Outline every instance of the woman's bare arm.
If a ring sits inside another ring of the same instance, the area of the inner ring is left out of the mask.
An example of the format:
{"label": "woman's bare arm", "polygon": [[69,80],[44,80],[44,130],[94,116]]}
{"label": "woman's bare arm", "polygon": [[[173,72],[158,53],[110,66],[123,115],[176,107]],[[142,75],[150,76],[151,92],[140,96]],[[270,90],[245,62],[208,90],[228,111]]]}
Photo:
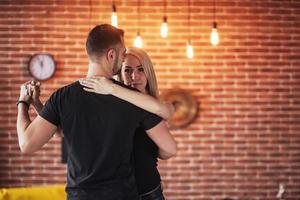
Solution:
{"label": "woman's bare arm", "polygon": [[80,79],[80,84],[86,87],[83,89],[89,92],[93,92],[99,94],[110,94],[115,96],[126,101],[135,105],[147,111],[155,114],[161,117],[166,120],[167,120],[172,116],[174,112],[174,107],[170,104],[166,104],[151,96],[147,94],[143,94],[143,93],[128,89],[113,83],[112,81],[103,77],[94,78]]}

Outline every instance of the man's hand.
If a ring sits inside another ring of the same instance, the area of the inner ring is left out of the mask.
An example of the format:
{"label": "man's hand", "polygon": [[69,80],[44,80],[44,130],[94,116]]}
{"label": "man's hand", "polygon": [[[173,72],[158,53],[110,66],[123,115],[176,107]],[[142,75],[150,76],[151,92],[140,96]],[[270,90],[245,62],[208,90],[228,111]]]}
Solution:
{"label": "man's hand", "polygon": [[30,96],[30,91],[28,87],[28,85],[29,85],[31,81],[29,81],[25,83],[20,86],[20,92],[19,101],[24,101],[28,103],[29,106],[32,101],[31,94]]}

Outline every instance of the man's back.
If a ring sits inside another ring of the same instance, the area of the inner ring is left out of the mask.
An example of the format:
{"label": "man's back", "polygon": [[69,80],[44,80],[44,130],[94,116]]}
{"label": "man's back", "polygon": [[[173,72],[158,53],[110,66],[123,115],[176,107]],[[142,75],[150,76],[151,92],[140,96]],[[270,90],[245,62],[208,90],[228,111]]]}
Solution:
{"label": "man's back", "polygon": [[[113,199],[128,199],[136,195],[135,183],[133,177],[133,173],[131,156],[133,143],[134,132],[140,122],[145,129],[149,129],[159,123],[161,119],[142,110],[122,100],[110,95],[99,95],[85,92],[77,81],[72,84],[61,89],[54,93],[46,104],[40,115],[47,120],[62,128],[67,143],[68,151],[68,167],[67,190],[69,194],[85,192],[91,190],[97,194],[98,198],[102,195],[107,195]],[[121,196],[125,194],[129,196]]]}

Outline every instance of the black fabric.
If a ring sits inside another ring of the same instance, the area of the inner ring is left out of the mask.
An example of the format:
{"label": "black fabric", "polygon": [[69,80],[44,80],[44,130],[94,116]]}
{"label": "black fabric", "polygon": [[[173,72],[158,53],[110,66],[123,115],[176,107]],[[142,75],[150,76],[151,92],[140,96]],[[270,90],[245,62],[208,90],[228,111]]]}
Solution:
{"label": "black fabric", "polygon": [[103,200],[140,200],[140,199],[136,194],[135,186],[135,182],[134,177],[130,177],[130,178],[124,181],[118,181],[118,184],[113,185],[107,184],[101,186],[101,188],[93,189],[84,189],[80,188],[75,189],[69,188],[67,190],[67,200]]}
{"label": "black fabric", "polygon": [[143,128],[139,127],[136,131],[134,142],[134,155],[133,153],[135,168],[135,175],[138,191],[139,194],[143,194],[148,192],[152,190],[157,187],[160,183],[161,179],[160,180],[160,175],[157,168],[157,164],[158,148],[156,144],[151,140]]}
{"label": "black fabric", "polygon": [[140,196],[140,199],[143,200],[165,200],[163,193],[163,191],[161,185],[158,185],[155,189],[150,192],[149,192],[146,194]]}
{"label": "black fabric", "polygon": [[[132,154],[134,134],[137,127],[140,126],[149,129],[161,122],[161,118],[145,111],[129,103],[111,95],[101,95],[84,91],[78,81],[72,84],[62,88],[55,92],[46,103],[40,115],[42,117],[52,123],[62,128],[67,145],[68,155],[68,163],[67,186],[66,191],[74,194],[74,190],[81,190],[95,191],[95,194],[105,192],[114,199],[118,199],[135,198],[130,194],[134,194],[136,190],[135,184],[131,180],[134,175],[133,171]],[[127,196],[120,197],[121,194],[126,194]]]}

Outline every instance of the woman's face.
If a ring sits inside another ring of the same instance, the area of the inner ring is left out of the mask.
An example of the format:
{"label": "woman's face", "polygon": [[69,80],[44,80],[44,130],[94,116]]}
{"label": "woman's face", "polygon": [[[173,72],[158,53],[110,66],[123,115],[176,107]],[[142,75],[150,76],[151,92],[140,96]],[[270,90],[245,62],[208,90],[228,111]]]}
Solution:
{"label": "woman's face", "polygon": [[124,61],[122,65],[121,73],[121,77],[124,84],[127,85],[128,85],[137,89],[141,92],[143,93],[147,93],[146,88],[147,83],[147,79],[144,72],[144,68],[143,67],[139,61],[135,56],[128,54],[127,54]]}

